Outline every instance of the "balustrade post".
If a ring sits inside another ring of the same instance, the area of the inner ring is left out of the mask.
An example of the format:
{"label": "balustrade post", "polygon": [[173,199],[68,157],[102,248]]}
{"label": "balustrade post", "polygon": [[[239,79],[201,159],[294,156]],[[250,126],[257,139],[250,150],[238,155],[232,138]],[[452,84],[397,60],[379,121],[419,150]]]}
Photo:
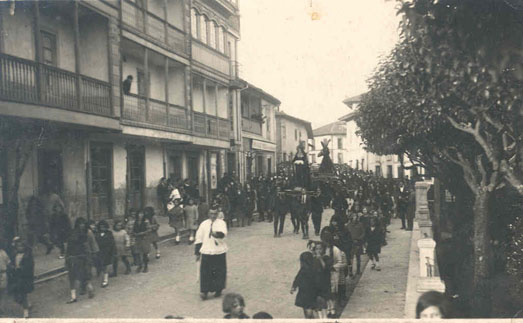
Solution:
{"label": "balustrade post", "polygon": [[41,26],[39,6],[39,1],[33,1],[34,17],[35,42],[35,49],[36,71],[36,82],[38,102],[42,102],[43,98],[42,83],[42,70],[41,47],[41,35],[40,30]]}
{"label": "balustrade post", "polygon": [[146,108],[145,115],[145,120],[149,122],[149,106],[150,88],[149,84],[150,80],[149,79],[149,74],[148,53],[148,48],[145,47],[144,58],[144,77],[145,85],[144,83],[145,91],[145,110]]}
{"label": "balustrade post", "polygon": [[80,47],[79,49],[80,42],[79,25],[78,6],[78,2],[74,0],[73,5],[74,29],[74,45],[75,59],[76,85],[77,105],[78,105],[77,109],[83,111],[82,92],[81,86],[82,82],[81,75],[80,76],[81,71],[80,62]]}
{"label": "balustrade post", "polygon": [[165,85],[165,95],[166,107],[165,105],[166,113],[166,126],[170,127],[168,126],[170,125],[169,118],[169,69],[169,59],[168,57],[164,57],[164,61],[165,67],[164,65]]}

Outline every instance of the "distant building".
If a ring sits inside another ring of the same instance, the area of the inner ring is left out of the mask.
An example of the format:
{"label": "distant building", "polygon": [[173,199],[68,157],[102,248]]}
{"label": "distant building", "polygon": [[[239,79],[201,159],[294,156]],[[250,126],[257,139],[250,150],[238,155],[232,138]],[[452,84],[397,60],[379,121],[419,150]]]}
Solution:
{"label": "distant building", "polygon": [[330,156],[333,162],[339,164],[343,164],[348,162],[348,152],[349,154],[347,139],[347,131],[344,121],[338,121],[331,123],[313,130],[313,144],[309,153],[309,161],[312,163],[321,163],[323,157],[318,157],[318,155],[322,150],[323,147],[322,142],[328,139],[329,143],[328,145],[330,152]]}
{"label": "distant building", "polygon": [[359,130],[355,120],[359,112],[358,107],[362,95],[359,95],[346,99],[342,102],[354,111],[338,119],[343,122],[344,120],[346,128],[347,150],[347,164],[353,168],[367,171],[371,171],[381,176],[393,178],[403,177],[404,172],[399,159],[398,155],[392,155],[380,156],[366,151],[362,139],[355,133]]}
{"label": "distant building", "polygon": [[292,161],[296,152],[298,146],[301,141],[304,145],[306,153],[309,151],[309,145],[313,138],[313,133],[311,123],[307,121],[289,115],[282,111],[276,111],[276,118],[277,140],[277,163],[288,161]]}
{"label": "distant building", "polygon": [[250,176],[265,175],[269,175],[275,172],[276,168],[276,122],[275,113],[281,103],[278,99],[244,80],[239,80],[242,84],[241,97],[241,148],[239,152],[240,158],[240,178],[242,181]]}

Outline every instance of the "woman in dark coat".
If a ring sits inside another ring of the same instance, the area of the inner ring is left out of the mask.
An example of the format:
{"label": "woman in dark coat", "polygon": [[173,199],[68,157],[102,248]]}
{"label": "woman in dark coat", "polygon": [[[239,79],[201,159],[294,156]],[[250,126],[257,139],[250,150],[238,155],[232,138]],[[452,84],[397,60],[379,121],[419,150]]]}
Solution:
{"label": "woman in dark coat", "polygon": [[367,246],[366,251],[367,249],[367,254],[372,263],[371,269],[375,269],[379,272],[381,270],[379,264],[379,253],[381,252],[381,248],[383,240],[383,235],[381,230],[375,218],[371,218],[369,227],[367,229],[365,238]]}
{"label": "woman in dark coat", "polygon": [[71,231],[71,222],[62,205],[58,203],[56,203],[53,208],[53,210],[50,221],[50,227],[51,239],[54,244],[60,249],[60,254],[59,258],[62,259],[65,257],[65,244]]}
{"label": "woman in dark coat", "polygon": [[314,309],[316,308],[317,298],[317,290],[315,273],[313,269],[313,262],[314,258],[312,252],[303,252],[300,256],[300,269],[294,280],[292,285],[291,294],[295,292],[298,288],[298,292],[296,296],[295,305],[302,308],[306,319],[310,319],[314,318]]}
{"label": "woman in dark coat", "polygon": [[113,265],[112,264],[116,255],[116,245],[115,240],[112,233],[109,229],[109,225],[105,220],[101,220],[97,226],[96,240],[99,248],[99,260],[101,264],[103,276],[102,287],[107,287],[109,275],[108,271],[109,265]]}
{"label": "woman in dark coat", "polygon": [[71,298],[67,303],[72,303],[77,302],[77,294],[76,292],[80,285],[85,286],[89,294],[89,298],[94,297],[94,290],[91,283],[91,264],[92,260],[91,249],[89,246],[88,237],[88,230],[87,221],[83,218],[78,218],[75,223],[74,229],[68,239],[66,253],[66,267],[68,272],[71,294]]}
{"label": "woman in dark coat", "polygon": [[13,247],[14,251],[11,255],[9,264],[7,270],[8,293],[13,296],[15,301],[23,307],[23,318],[29,318],[29,303],[27,295],[34,290],[34,261],[32,251],[18,236],[13,239]]}

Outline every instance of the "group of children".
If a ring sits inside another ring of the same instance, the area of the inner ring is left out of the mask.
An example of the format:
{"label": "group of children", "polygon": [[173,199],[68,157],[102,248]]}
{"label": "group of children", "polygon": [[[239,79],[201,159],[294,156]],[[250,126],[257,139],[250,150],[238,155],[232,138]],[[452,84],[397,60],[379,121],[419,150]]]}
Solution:
{"label": "group of children", "polygon": [[296,298],[295,305],[302,308],[305,318],[336,318],[336,311],[346,299],[346,280],[354,277],[353,268],[353,259],[356,263],[356,275],[361,275],[361,256],[365,250],[370,260],[372,270],[381,271],[379,264],[379,255],[385,242],[387,219],[375,209],[370,214],[365,206],[361,212],[350,212],[343,214],[336,214],[331,218],[329,226],[324,227],[321,231],[321,241],[308,240],[308,250],[300,255],[300,269],[292,285],[291,293],[298,291]]}
{"label": "group of children", "polygon": [[156,259],[161,258],[157,243],[159,239],[158,232],[159,226],[153,207],[146,207],[142,210],[129,209],[129,214],[123,221],[117,220],[113,222],[112,231],[107,221],[102,220],[97,223],[80,218],[76,219],[74,228],[68,240],[66,252],[66,265],[70,282],[71,298],[67,303],[77,303],[77,292],[78,288],[81,294],[88,292],[90,298],[94,297],[94,290],[91,283],[92,273],[92,268],[95,268],[97,276],[102,276],[101,288],[109,286],[109,277],[117,277],[120,260],[125,266],[125,275],[131,274],[131,265],[136,266],[136,273],[147,273],[151,249],[152,245],[156,252]]}

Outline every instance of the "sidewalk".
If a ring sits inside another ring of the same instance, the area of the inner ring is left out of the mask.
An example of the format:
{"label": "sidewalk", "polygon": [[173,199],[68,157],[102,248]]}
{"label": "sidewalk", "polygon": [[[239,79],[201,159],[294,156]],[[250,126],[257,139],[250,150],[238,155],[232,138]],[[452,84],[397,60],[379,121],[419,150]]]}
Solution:
{"label": "sidewalk", "polygon": [[405,303],[410,254],[411,232],[400,229],[401,223],[399,219],[393,219],[391,225],[387,228],[392,232],[387,235],[388,246],[383,247],[380,256],[380,266],[382,270],[380,272],[370,269],[370,265],[367,265],[363,274],[340,318],[404,318]]}
{"label": "sidewalk", "polygon": [[[46,247],[41,244],[34,245],[33,251],[35,266],[34,272],[36,282],[43,281],[63,273],[64,271],[65,260],[58,258],[60,252],[58,248],[54,248],[50,254],[46,256]],[[161,240],[164,240],[174,236],[174,231],[168,224],[168,217],[164,216],[158,216],[157,219],[160,224],[158,232]],[[182,232],[182,240],[184,236]]]}

